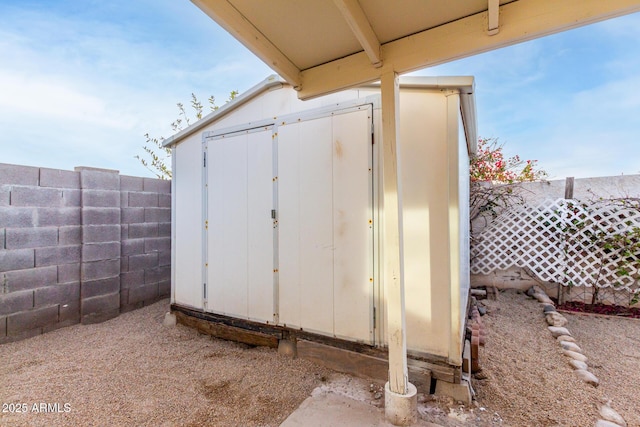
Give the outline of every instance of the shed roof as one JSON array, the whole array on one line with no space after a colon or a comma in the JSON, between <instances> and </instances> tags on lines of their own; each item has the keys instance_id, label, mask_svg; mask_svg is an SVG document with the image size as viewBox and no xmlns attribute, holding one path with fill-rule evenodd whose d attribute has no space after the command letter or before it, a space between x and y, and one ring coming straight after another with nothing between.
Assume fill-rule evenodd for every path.
<instances>
[{"instance_id":1,"label":"shed roof","mask_svg":"<svg viewBox=\"0 0 640 427\"><path fill-rule=\"evenodd\" d=\"M303 99L378 80L384 68L391 67L396 73L403 73L606 19L640 11L640 0L373 0L268 0L191 0L200 8L299 91L299 97ZM502 64L496 64L497 73Z\"/></svg>"},{"instance_id":2,"label":"shed roof","mask_svg":"<svg viewBox=\"0 0 640 427\"><path fill-rule=\"evenodd\" d=\"M461 95L461 100L465 114L466 130L471 141L476 141L476 114L474 94L475 88L474 78L469 76L448 76L442 77L420 76L402 76L400 80L400 88L439 89L445 89L458 90ZM163 141L163 146L173 146L188 137L196 133L259 96L263 93L277 88L290 87L288 83L278 75L270 75L262 81L218 109L210 113L191 125ZM379 81L359 86L362 87L380 87Z\"/></svg>"}]
</instances>

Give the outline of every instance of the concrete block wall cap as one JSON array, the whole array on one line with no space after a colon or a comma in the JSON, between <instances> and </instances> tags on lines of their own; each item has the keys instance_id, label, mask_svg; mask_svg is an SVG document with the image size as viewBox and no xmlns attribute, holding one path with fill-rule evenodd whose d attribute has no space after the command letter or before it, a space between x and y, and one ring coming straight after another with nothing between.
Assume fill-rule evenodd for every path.
<instances>
[{"instance_id":1,"label":"concrete block wall cap","mask_svg":"<svg viewBox=\"0 0 640 427\"><path fill-rule=\"evenodd\" d=\"M2 176L4 184L26 185L39 186L39 181L40 169L36 167L25 166L0 163L0 173Z\"/></svg>"},{"instance_id":2,"label":"concrete block wall cap","mask_svg":"<svg viewBox=\"0 0 640 427\"><path fill-rule=\"evenodd\" d=\"M40 187L68 188L79 189L80 187L80 180L79 173L74 171L69 171L45 168L40 168Z\"/></svg>"},{"instance_id":3,"label":"concrete block wall cap","mask_svg":"<svg viewBox=\"0 0 640 427\"><path fill-rule=\"evenodd\" d=\"M83 171L94 171L98 172L115 173L119 173L119 170L108 169L91 167L83 166L76 166L75 168L74 166L74 171L78 172Z\"/></svg>"}]
</instances>

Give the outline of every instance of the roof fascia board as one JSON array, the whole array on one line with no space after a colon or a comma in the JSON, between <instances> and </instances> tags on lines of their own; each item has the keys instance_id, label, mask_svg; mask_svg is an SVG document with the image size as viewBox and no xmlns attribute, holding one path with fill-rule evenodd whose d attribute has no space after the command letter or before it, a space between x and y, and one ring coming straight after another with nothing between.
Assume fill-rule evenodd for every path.
<instances>
[{"instance_id":1,"label":"roof fascia board","mask_svg":"<svg viewBox=\"0 0 640 427\"><path fill-rule=\"evenodd\" d=\"M226 0L190 0L194 4L257 56L270 67L295 87L300 85L300 69L293 64L289 59L248 20L231 4Z\"/></svg>"},{"instance_id":2,"label":"roof fascia board","mask_svg":"<svg viewBox=\"0 0 640 427\"><path fill-rule=\"evenodd\" d=\"M460 93L460 99L461 111L467 143L467 148L469 155L477 155L477 143L478 139L477 128L477 114L475 100L474 96L471 94Z\"/></svg>"},{"instance_id":3,"label":"roof fascia board","mask_svg":"<svg viewBox=\"0 0 640 427\"><path fill-rule=\"evenodd\" d=\"M284 86L287 82L277 75L271 75L245 92L219 108L205 116L188 127L168 138L164 140L162 145L166 147L174 145L189 136L197 132L212 123L247 103L255 98L259 95L274 88L279 88Z\"/></svg>"},{"instance_id":4,"label":"roof fascia board","mask_svg":"<svg viewBox=\"0 0 640 427\"><path fill-rule=\"evenodd\" d=\"M381 45L382 60L387 66L391 65L396 72L404 73L454 60L600 21L640 11L640 0L517 0L500 7L500 33L490 36L488 32L488 11L483 12L437 27ZM298 96L302 99L308 99L381 79L381 69L373 67L366 53L360 52L349 56L305 70L300 73L302 84Z\"/></svg>"},{"instance_id":5,"label":"roof fascia board","mask_svg":"<svg viewBox=\"0 0 640 427\"><path fill-rule=\"evenodd\" d=\"M400 88L405 89L415 88L418 89L432 89L436 90L449 89L458 90L464 94L473 94L475 87L475 79L471 76L400 76L399 80ZM380 88L380 82L367 83L357 87L361 88Z\"/></svg>"}]
</instances>

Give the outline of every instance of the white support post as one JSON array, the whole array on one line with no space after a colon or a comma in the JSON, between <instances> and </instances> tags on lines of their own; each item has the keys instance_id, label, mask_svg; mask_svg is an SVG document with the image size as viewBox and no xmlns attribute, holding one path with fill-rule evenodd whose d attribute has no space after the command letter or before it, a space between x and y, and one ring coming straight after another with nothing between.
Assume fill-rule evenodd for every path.
<instances>
[{"instance_id":1,"label":"white support post","mask_svg":"<svg viewBox=\"0 0 640 427\"><path fill-rule=\"evenodd\" d=\"M403 253L401 183L398 178L400 174L398 149L399 143L399 82L397 73L391 68L383 72L381 78L383 139L383 157L384 233L384 285L386 296L388 344L389 354L389 380L385 387L385 414L388 421L395 425L410 425L417 420L417 390L408 380L408 371L407 367Z\"/></svg>"}]
</instances>

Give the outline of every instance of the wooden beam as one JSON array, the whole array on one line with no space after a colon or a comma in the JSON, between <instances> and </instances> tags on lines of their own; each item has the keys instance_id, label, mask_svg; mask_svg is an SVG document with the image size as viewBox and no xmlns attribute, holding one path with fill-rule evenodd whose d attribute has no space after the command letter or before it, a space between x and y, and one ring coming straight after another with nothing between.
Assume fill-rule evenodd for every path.
<instances>
[{"instance_id":1,"label":"wooden beam","mask_svg":"<svg viewBox=\"0 0 640 427\"><path fill-rule=\"evenodd\" d=\"M230 3L226 0L191 0L194 4L233 36L294 87L299 87L301 83L300 72L299 68L294 64L268 39Z\"/></svg>"},{"instance_id":2,"label":"wooden beam","mask_svg":"<svg viewBox=\"0 0 640 427\"><path fill-rule=\"evenodd\" d=\"M380 67L382 64L380 53L380 43L369 21L357 0L334 0L335 4L338 8L367 55L371 63L375 67Z\"/></svg>"},{"instance_id":3,"label":"wooden beam","mask_svg":"<svg viewBox=\"0 0 640 427\"><path fill-rule=\"evenodd\" d=\"M387 328L389 355L389 384L391 391L402 395L407 394L408 384L406 345L406 333L402 247L402 210L401 191L398 178L401 174L398 166L399 126L399 81L397 73L391 68L387 68L383 74L381 81L383 149L382 167L383 171L384 241L384 277L383 285L385 292Z\"/></svg>"},{"instance_id":4,"label":"wooden beam","mask_svg":"<svg viewBox=\"0 0 640 427\"><path fill-rule=\"evenodd\" d=\"M381 381L387 381L388 361L383 357L376 357L334 347L309 341L297 340L297 346L298 356L307 359L336 371ZM409 360L408 371L411 381L422 393L430 394L430 381L432 376L431 365L425 362ZM440 369L435 377L453 383L453 375L451 371L444 372Z\"/></svg>"},{"instance_id":5,"label":"wooden beam","mask_svg":"<svg viewBox=\"0 0 640 427\"><path fill-rule=\"evenodd\" d=\"M230 327L224 331L235 331L240 328L240 333L229 336L232 341L244 337L248 334L255 334L265 340L269 346L275 346L275 340L285 339L297 341L300 351L300 342L317 344L317 346L302 344L303 348L323 348L327 347L340 351L344 351L370 357L371 359L364 358L360 361L378 359L384 361L380 379L386 381L388 374L388 351L383 348L373 347L369 345L322 335L297 329L251 321L187 308L176 304L171 304L171 312L175 314L179 323L195 328L209 335L213 330L208 324ZM460 379L459 369L447 364L445 358L425 353L408 351L407 365L410 373L413 369L424 372L430 371L433 378L453 383L459 383ZM255 338L249 338L251 343L255 343ZM376 372L373 366L369 372ZM363 368L366 372L370 368Z\"/></svg>"},{"instance_id":6,"label":"wooden beam","mask_svg":"<svg viewBox=\"0 0 640 427\"><path fill-rule=\"evenodd\" d=\"M194 317L192 317L180 312L175 312L177 322L186 326L194 328L203 333L209 335L219 338L243 343L256 346L265 346L274 348L278 348L278 338L274 336L258 332L212 322Z\"/></svg>"},{"instance_id":7,"label":"wooden beam","mask_svg":"<svg viewBox=\"0 0 640 427\"><path fill-rule=\"evenodd\" d=\"M573 199L574 191L574 177L566 177L565 184L565 194L564 198L567 199Z\"/></svg>"},{"instance_id":8,"label":"wooden beam","mask_svg":"<svg viewBox=\"0 0 640 427\"><path fill-rule=\"evenodd\" d=\"M640 0L516 0L500 7L500 32L492 36L488 35L488 11L471 16L381 45L381 58L386 63L392 63L396 73L404 73L454 60L604 20L640 11ZM366 53L360 52L301 72L302 87L298 95L303 100L381 79L381 70L373 67Z\"/></svg>"},{"instance_id":9,"label":"wooden beam","mask_svg":"<svg viewBox=\"0 0 640 427\"><path fill-rule=\"evenodd\" d=\"M499 0L488 0L488 35L496 35L499 31Z\"/></svg>"}]
</instances>

